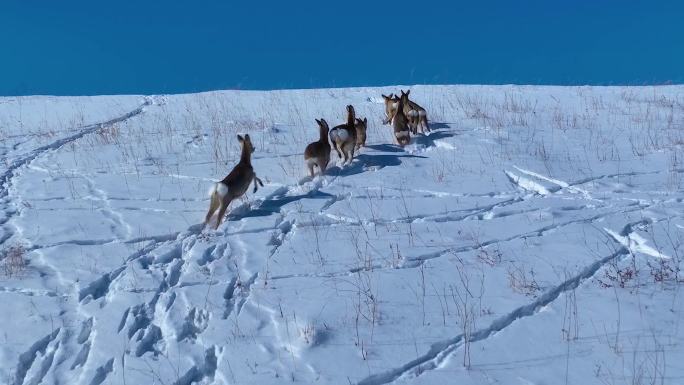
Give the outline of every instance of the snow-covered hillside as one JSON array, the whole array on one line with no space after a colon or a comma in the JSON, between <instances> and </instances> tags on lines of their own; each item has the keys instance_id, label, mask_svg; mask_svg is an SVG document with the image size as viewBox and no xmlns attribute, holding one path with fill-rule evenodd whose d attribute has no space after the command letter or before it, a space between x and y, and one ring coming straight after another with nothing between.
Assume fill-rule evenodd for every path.
<instances>
[{"instance_id":1,"label":"snow-covered hillside","mask_svg":"<svg viewBox=\"0 0 684 385\"><path fill-rule=\"evenodd\" d=\"M684 222L684 86L635 87L412 86L411 98L426 107L434 131L403 149L392 144L391 127L380 124L385 115L381 93L398 92L400 87L258 92L232 91L173 96L59 97L0 98L0 183L0 238L3 252L0 264L0 384L368 384L684 384L683 258ZM302 153L305 145L319 137L315 118L324 118L332 125L344 123L347 103L369 121L368 144L348 167L333 165L323 177L307 178ZM229 216L217 231L202 229L211 183L224 177L240 157L236 133L249 133L256 148L252 164L266 186L231 205Z\"/></svg>"}]
</instances>

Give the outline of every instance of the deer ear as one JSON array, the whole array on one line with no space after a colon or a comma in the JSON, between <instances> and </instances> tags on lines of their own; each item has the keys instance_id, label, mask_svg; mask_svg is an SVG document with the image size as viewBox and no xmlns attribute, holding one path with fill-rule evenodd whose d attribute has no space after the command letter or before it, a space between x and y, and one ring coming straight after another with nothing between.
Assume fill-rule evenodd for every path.
<instances>
[{"instance_id":1,"label":"deer ear","mask_svg":"<svg viewBox=\"0 0 684 385\"><path fill-rule=\"evenodd\" d=\"M411 89L407 90L405 94L406 94L407 97L409 95L411 90L409 90Z\"/></svg>"},{"instance_id":2,"label":"deer ear","mask_svg":"<svg viewBox=\"0 0 684 385\"><path fill-rule=\"evenodd\" d=\"M249 134L245 134L244 140L245 139L247 141L251 142Z\"/></svg>"},{"instance_id":3,"label":"deer ear","mask_svg":"<svg viewBox=\"0 0 684 385\"><path fill-rule=\"evenodd\" d=\"M384 98L382 99L385 99L386 100L390 98L390 97L383 94L380 95Z\"/></svg>"},{"instance_id":4,"label":"deer ear","mask_svg":"<svg viewBox=\"0 0 684 385\"><path fill-rule=\"evenodd\" d=\"M319 119L315 119L315 120L319 126L320 124L321 126L321 121Z\"/></svg>"},{"instance_id":5,"label":"deer ear","mask_svg":"<svg viewBox=\"0 0 684 385\"><path fill-rule=\"evenodd\" d=\"M240 143L242 143L244 140L244 138L240 135L238 133L237 138Z\"/></svg>"},{"instance_id":6,"label":"deer ear","mask_svg":"<svg viewBox=\"0 0 684 385\"><path fill-rule=\"evenodd\" d=\"M364 124L367 124L367 117L363 119Z\"/></svg>"}]
</instances>

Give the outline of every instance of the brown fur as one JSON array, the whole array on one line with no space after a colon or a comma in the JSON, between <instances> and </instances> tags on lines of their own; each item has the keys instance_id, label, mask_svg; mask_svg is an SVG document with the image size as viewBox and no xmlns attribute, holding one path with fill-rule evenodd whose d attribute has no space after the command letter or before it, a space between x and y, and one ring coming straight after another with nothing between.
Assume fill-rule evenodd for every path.
<instances>
[{"instance_id":1,"label":"brown fur","mask_svg":"<svg viewBox=\"0 0 684 385\"><path fill-rule=\"evenodd\" d=\"M367 118L362 119L356 118L355 128L356 132L356 151L361 147L365 147L366 140L367 134Z\"/></svg>"},{"instance_id":2,"label":"brown fur","mask_svg":"<svg viewBox=\"0 0 684 385\"><path fill-rule=\"evenodd\" d=\"M351 162L354 156L356 145L355 112L353 106L349 105L347 107L347 123L345 124L339 125L330 130L329 135L334 148L341 159L344 155L344 163ZM347 138L344 140L337 135L342 134L341 130L345 130Z\"/></svg>"},{"instance_id":3,"label":"brown fur","mask_svg":"<svg viewBox=\"0 0 684 385\"><path fill-rule=\"evenodd\" d=\"M410 90L405 91L401 90L401 94L400 98L403 102L403 106L404 114L409 120L409 125L413 134L417 134L419 126L421 129L421 134L429 130L429 128L426 110L422 107L409 99Z\"/></svg>"},{"instance_id":4,"label":"brown fur","mask_svg":"<svg viewBox=\"0 0 684 385\"><path fill-rule=\"evenodd\" d=\"M397 100L397 98L392 92L389 96L382 94L382 96L384 100L385 106L386 118L387 119L383 120L383 124L390 124L391 120L394 115L395 107Z\"/></svg>"},{"instance_id":5,"label":"brown fur","mask_svg":"<svg viewBox=\"0 0 684 385\"><path fill-rule=\"evenodd\" d=\"M392 124L395 140L396 138L397 143L403 147L410 143L410 131L408 118L404 115L403 102L403 98L398 101L397 109L392 117Z\"/></svg>"},{"instance_id":6,"label":"brown fur","mask_svg":"<svg viewBox=\"0 0 684 385\"><path fill-rule=\"evenodd\" d=\"M263 187L263 183L256 175L251 164L251 155L255 150L249 135L242 136L238 135L238 139L241 145L241 158L239 162L225 178L220 183L226 186L228 191L225 196L221 196L217 191L218 183L214 188L211 195L211 200L210 207L205 219L205 226L210 220L218 209L218 218L215 226L215 230L219 226L231 201L243 195L247 190L252 182L254 182L254 193L258 190L257 183Z\"/></svg>"},{"instance_id":7,"label":"brown fur","mask_svg":"<svg viewBox=\"0 0 684 385\"><path fill-rule=\"evenodd\" d=\"M331 147L328 141L329 126L324 119L319 120L315 119L319 126L319 140L308 144L305 149L304 156L311 177L314 177L314 165L318 166L319 170L319 174L323 175L330 160Z\"/></svg>"}]
</instances>

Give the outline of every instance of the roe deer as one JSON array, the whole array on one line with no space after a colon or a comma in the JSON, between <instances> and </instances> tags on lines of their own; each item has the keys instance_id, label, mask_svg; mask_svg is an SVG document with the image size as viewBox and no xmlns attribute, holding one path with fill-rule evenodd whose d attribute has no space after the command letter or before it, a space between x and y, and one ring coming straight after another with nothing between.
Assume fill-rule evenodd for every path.
<instances>
[{"instance_id":1,"label":"roe deer","mask_svg":"<svg viewBox=\"0 0 684 385\"><path fill-rule=\"evenodd\" d=\"M401 98L405 98L403 105L404 113L409 119L409 125L414 135L418 132L418 128L420 127L420 132L423 133L429 131L429 128L426 110L422 107L409 99L410 89L405 92L401 89Z\"/></svg>"},{"instance_id":2,"label":"roe deer","mask_svg":"<svg viewBox=\"0 0 684 385\"><path fill-rule=\"evenodd\" d=\"M211 200L210 207L205 219L205 227L218 209L218 218L214 228L217 229L223 219L225 212L231 201L243 195L247 190L251 182L254 181L254 193L258 190L257 183L263 187L263 183L256 175L251 164L251 155L255 149L248 134L243 137L239 135L236 135L241 145L241 158L238 164L232 170L222 181L215 184L211 190Z\"/></svg>"},{"instance_id":3,"label":"roe deer","mask_svg":"<svg viewBox=\"0 0 684 385\"><path fill-rule=\"evenodd\" d=\"M329 136L339 158L345 157L344 158L343 164L349 162L350 164L353 158L356 144L355 112L353 106L349 105L347 107L347 123L345 124L339 125L330 130Z\"/></svg>"},{"instance_id":4,"label":"roe deer","mask_svg":"<svg viewBox=\"0 0 684 385\"><path fill-rule=\"evenodd\" d=\"M410 143L410 132L408 120L404 113L403 103L405 102L403 96L398 102L396 110L395 110L391 120L392 122L393 132L398 144L403 147Z\"/></svg>"},{"instance_id":5,"label":"roe deer","mask_svg":"<svg viewBox=\"0 0 684 385\"><path fill-rule=\"evenodd\" d=\"M365 147L367 128L367 118L362 119L356 118L355 126L356 134L356 150L359 150L360 147Z\"/></svg>"},{"instance_id":6,"label":"roe deer","mask_svg":"<svg viewBox=\"0 0 684 385\"><path fill-rule=\"evenodd\" d=\"M306 146L304 154L305 162L309 170L310 175L313 179L314 173L314 166L318 166L320 175L323 174L330 160L331 147L328 141L329 126L324 119L319 120L315 119L319 127L319 140L311 143Z\"/></svg>"},{"instance_id":7,"label":"roe deer","mask_svg":"<svg viewBox=\"0 0 684 385\"><path fill-rule=\"evenodd\" d=\"M387 119L383 120L383 124L390 124L392 118L397 107L398 98L392 93L388 96L383 94L380 95L383 97L385 105L386 118Z\"/></svg>"}]
</instances>

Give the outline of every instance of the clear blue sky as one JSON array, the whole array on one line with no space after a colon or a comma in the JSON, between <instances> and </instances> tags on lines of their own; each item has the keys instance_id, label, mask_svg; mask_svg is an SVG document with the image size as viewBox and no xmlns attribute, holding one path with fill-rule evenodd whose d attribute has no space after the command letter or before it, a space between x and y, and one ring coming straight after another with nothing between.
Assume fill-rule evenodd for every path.
<instances>
[{"instance_id":1,"label":"clear blue sky","mask_svg":"<svg viewBox=\"0 0 684 385\"><path fill-rule=\"evenodd\" d=\"M235 4L227 0L182 1L4 0L0 1L0 95L44 94L73 95L137 93L174 93L216 89L269 89L429 83L436 84L652 84L684 82L684 0L555 0L389 1L245 1Z\"/></svg>"}]
</instances>

